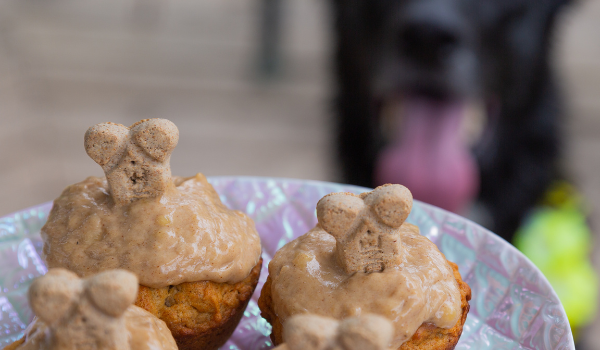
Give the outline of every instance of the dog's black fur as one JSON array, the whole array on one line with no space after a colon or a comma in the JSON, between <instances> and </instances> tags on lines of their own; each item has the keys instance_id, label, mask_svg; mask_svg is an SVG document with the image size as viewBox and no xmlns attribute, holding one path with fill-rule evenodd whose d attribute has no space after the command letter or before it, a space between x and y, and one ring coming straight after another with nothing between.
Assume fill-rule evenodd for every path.
<instances>
[{"instance_id":1,"label":"dog's black fur","mask_svg":"<svg viewBox=\"0 0 600 350\"><path fill-rule=\"evenodd\" d=\"M549 59L557 14L570 0L333 0L337 49L335 59L337 86L336 117L338 154L344 179L348 183L373 187L373 169L377 154L385 142L381 133L379 114L383 95L395 90L423 93L433 96L462 95L477 96L485 101L493 101L500 107L498 117L490 116L489 134L474 150L480 172L479 202L489 211L493 220L492 230L509 241L526 213L537 201L557 174L557 162L560 152L560 103ZM450 38L438 35L437 39L445 56L462 55L462 64L449 64L443 68L426 62L431 52L417 53L417 58L424 62L419 70L406 66L406 55L415 54L399 48L406 46L406 29L415 12L435 27L437 19L442 21L441 27L447 26ZM409 44L419 46L419 35Z\"/></svg>"}]
</instances>

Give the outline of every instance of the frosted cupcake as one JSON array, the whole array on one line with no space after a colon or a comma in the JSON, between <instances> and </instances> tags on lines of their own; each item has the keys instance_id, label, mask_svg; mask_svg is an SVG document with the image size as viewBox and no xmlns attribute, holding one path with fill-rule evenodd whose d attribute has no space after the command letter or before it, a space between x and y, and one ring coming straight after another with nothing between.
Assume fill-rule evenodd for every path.
<instances>
[{"instance_id":1,"label":"frosted cupcake","mask_svg":"<svg viewBox=\"0 0 600 350\"><path fill-rule=\"evenodd\" d=\"M412 208L412 194L402 185L386 185L359 196L348 193L335 193L323 197L317 205L318 224L314 229L283 247L276 253L269 265L269 275L258 302L263 316L273 327L271 338L276 345L283 342L283 324L294 315L308 313L331 317L340 320L368 313L383 316L392 322L393 334L388 345L390 349L453 349L459 339L469 309L470 289L462 280L456 265L448 261L431 241L420 235L417 227L404 222Z\"/></svg>"},{"instance_id":2,"label":"frosted cupcake","mask_svg":"<svg viewBox=\"0 0 600 350\"><path fill-rule=\"evenodd\" d=\"M20 340L7 346L4 350L76 350L80 349L97 350L177 350L177 346L166 324L148 312L133 305L139 284L135 275L123 270L111 270L90 277L84 280L79 279L74 273L63 269L51 269L47 274L35 280L30 287L28 295L30 305L36 316L25 332L25 336Z\"/></svg>"},{"instance_id":3,"label":"frosted cupcake","mask_svg":"<svg viewBox=\"0 0 600 350\"><path fill-rule=\"evenodd\" d=\"M134 272L139 277L140 291L136 304L165 321L171 331L180 349L216 349L227 340L237 325L258 281L262 261L260 239L251 218L238 211L230 210L222 204L217 193L202 174L187 178L172 177L169 165L170 156L178 141L178 130L172 122L164 119L148 119L136 123L128 128L120 124L104 123L91 127L85 135L85 148L89 156L103 168L106 178L92 177L66 188L60 197L56 199L48 220L42 231L44 241L43 256L49 267L63 267L83 276L110 269L120 268Z\"/></svg>"}]
</instances>

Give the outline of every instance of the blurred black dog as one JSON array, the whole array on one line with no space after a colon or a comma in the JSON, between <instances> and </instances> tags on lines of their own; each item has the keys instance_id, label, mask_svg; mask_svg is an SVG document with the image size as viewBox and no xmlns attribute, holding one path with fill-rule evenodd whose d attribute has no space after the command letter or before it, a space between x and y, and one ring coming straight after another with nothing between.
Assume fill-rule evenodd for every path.
<instances>
[{"instance_id":1,"label":"blurred black dog","mask_svg":"<svg viewBox=\"0 0 600 350\"><path fill-rule=\"evenodd\" d=\"M416 198L463 214L475 199L490 219L486 226L509 241L524 215L536 202L556 176L560 147L560 105L549 60L554 27L559 11L570 0L333 0L337 47L336 56L338 153L346 183L370 186L388 182L401 183L410 188ZM477 125L476 121L483 125L475 143L468 144L464 137L469 126Z\"/></svg>"}]
</instances>

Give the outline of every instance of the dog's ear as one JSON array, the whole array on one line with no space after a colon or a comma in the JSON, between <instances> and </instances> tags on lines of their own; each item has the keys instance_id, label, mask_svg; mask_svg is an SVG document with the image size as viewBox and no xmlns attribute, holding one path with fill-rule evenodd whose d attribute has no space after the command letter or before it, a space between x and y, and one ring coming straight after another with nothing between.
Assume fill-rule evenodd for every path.
<instances>
[{"instance_id":1,"label":"dog's ear","mask_svg":"<svg viewBox=\"0 0 600 350\"><path fill-rule=\"evenodd\" d=\"M349 230L357 219L365 205L363 199L350 193L333 193L322 198L317 204L317 215L318 221L322 228L337 239L344 239L344 235L348 233Z\"/></svg>"},{"instance_id":2,"label":"dog's ear","mask_svg":"<svg viewBox=\"0 0 600 350\"><path fill-rule=\"evenodd\" d=\"M34 280L29 289L28 297L29 303L31 308L38 317L47 324L51 324L63 318L72 308L77 301L83 289L82 284L77 275L65 269L50 269L47 274Z\"/></svg>"},{"instance_id":3,"label":"dog's ear","mask_svg":"<svg viewBox=\"0 0 600 350\"><path fill-rule=\"evenodd\" d=\"M101 273L88 279L86 287L88 295L96 307L106 314L115 317L121 316L125 311L136 299L138 290L138 279L133 273L123 270L113 270Z\"/></svg>"},{"instance_id":4,"label":"dog's ear","mask_svg":"<svg viewBox=\"0 0 600 350\"><path fill-rule=\"evenodd\" d=\"M580 1L578 0L550 0L551 2L551 7L553 12L556 12L560 10L566 6L574 5L578 3Z\"/></svg>"},{"instance_id":5,"label":"dog's ear","mask_svg":"<svg viewBox=\"0 0 600 350\"><path fill-rule=\"evenodd\" d=\"M578 0L553 0L555 4L559 6L573 4L578 2Z\"/></svg>"}]
</instances>

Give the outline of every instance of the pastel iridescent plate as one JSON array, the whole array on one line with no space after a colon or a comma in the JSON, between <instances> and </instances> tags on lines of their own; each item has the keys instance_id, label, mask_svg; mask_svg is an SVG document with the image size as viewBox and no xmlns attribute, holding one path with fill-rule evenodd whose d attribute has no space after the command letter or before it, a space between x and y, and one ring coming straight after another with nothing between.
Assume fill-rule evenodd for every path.
<instances>
[{"instance_id":1,"label":"pastel iridescent plate","mask_svg":"<svg viewBox=\"0 0 600 350\"><path fill-rule=\"evenodd\" d=\"M433 241L450 260L458 264L461 274L472 290L471 308L457 349L574 349L572 334L562 305L545 277L532 263L512 246L489 231L463 218L435 207L416 201L408 221L419 226L421 233ZM280 247L314 227L317 221L315 209L317 201L326 194L333 192L347 192L360 193L369 189L352 186L322 182L284 179L241 177L218 177L209 179L227 206L246 212L255 222L262 239L264 263L260 282L241 322L231 338L222 349L258 350L272 348L269 338L270 325L261 317L256 302L268 272L267 267L272 256ZM41 258L42 243L39 232L46 220L53 203L47 203L0 218L0 348L20 337L33 316L27 304L26 291L32 280L48 271Z\"/></svg>"}]
</instances>

